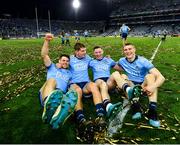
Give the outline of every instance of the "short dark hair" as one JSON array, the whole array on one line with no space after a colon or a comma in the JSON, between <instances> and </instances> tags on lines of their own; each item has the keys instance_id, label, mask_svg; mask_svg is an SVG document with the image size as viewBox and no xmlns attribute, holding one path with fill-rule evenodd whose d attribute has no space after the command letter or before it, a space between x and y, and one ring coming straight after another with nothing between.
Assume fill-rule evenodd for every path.
<instances>
[{"instance_id":1,"label":"short dark hair","mask_svg":"<svg viewBox=\"0 0 180 145\"><path fill-rule=\"evenodd\" d=\"M99 46L96 46L92 49L94 50L99 48L103 49Z\"/></svg>"},{"instance_id":2,"label":"short dark hair","mask_svg":"<svg viewBox=\"0 0 180 145\"><path fill-rule=\"evenodd\" d=\"M126 46L131 45L135 47L132 43L125 43L123 47L124 48Z\"/></svg>"},{"instance_id":3,"label":"short dark hair","mask_svg":"<svg viewBox=\"0 0 180 145\"><path fill-rule=\"evenodd\" d=\"M61 54L59 58L60 59L63 57L65 57L69 59L70 61L70 56L66 54Z\"/></svg>"},{"instance_id":4,"label":"short dark hair","mask_svg":"<svg viewBox=\"0 0 180 145\"><path fill-rule=\"evenodd\" d=\"M74 46L74 50L80 50L81 48L85 48L85 45L81 43L76 43Z\"/></svg>"}]
</instances>

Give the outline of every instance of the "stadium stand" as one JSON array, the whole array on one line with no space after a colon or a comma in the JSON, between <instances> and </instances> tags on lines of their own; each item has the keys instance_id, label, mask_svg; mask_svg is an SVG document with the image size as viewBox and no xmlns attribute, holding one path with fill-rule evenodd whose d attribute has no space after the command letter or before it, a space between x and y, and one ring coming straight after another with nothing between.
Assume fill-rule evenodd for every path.
<instances>
[{"instance_id":1,"label":"stadium stand","mask_svg":"<svg viewBox=\"0 0 180 145\"><path fill-rule=\"evenodd\" d=\"M108 27L110 29L115 29L115 31L118 31L119 27L124 23L125 23L132 28L131 35L152 35L156 33L156 34L160 32L160 33L165 29L167 30L169 35L178 34L179 36L180 32L179 30L180 14L180 1L178 0L166 0L163 4L161 0L139 0L135 1L131 0L124 0L120 1L116 0L112 0L112 5L114 10L110 15L110 21Z\"/></svg>"},{"instance_id":2,"label":"stadium stand","mask_svg":"<svg viewBox=\"0 0 180 145\"><path fill-rule=\"evenodd\" d=\"M30 37L32 38L37 37L37 31L36 24L36 20L26 19L0 19L0 36L7 38L9 37L14 38L12 37L18 38L25 37ZM87 28L92 35L96 35L105 28L105 22L103 21L85 21L81 22L77 21L67 21L55 20L51 20L51 24L52 32L55 36L59 35L61 31L70 31L72 35L74 32L74 30L77 30L82 36L83 34L83 33ZM38 19L39 28L39 32L42 33L49 32L49 25L48 20L40 19L39 21Z\"/></svg>"},{"instance_id":3,"label":"stadium stand","mask_svg":"<svg viewBox=\"0 0 180 145\"><path fill-rule=\"evenodd\" d=\"M167 34L173 36L180 36L180 0L166 0L163 2L160 0L120 0L122 1L116 0L112 0L111 5L113 10L110 15L108 21L73 21L55 20L51 20L51 31L56 37L63 31L69 31L73 35L75 30L79 32L81 36L85 30L89 31L91 35L95 36L98 35L103 36L107 36L114 35L116 31L118 35L120 26L124 23L128 25L131 29L130 34L132 36L146 36L157 35L162 34L163 30L167 30ZM37 37L36 19L20 19L4 18L0 18L0 36L7 39L10 38L32 38ZM38 19L39 25L39 33L49 32L49 25L48 20Z\"/></svg>"}]
</instances>

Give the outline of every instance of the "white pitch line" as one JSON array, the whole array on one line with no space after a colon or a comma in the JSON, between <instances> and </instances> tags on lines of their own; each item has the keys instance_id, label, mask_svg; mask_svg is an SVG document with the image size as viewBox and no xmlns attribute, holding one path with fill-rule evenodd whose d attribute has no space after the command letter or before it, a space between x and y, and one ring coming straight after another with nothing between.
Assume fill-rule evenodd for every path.
<instances>
[{"instance_id":1,"label":"white pitch line","mask_svg":"<svg viewBox=\"0 0 180 145\"><path fill-rule=\"evenodd\" d=\"M151 63L154 59L157 53L160 46L162 42L162 39L159 43L152 56L150 59L150 61Z\"/></svg>"}]
</instances>

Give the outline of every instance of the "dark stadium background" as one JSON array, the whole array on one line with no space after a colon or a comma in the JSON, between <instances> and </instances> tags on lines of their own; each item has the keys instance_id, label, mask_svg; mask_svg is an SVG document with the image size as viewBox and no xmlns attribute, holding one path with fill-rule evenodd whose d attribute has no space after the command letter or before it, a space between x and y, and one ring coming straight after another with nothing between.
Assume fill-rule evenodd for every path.
<instances>
[{"instance_id":1,"label":"dark stadium background","mask_svg":"<svg viewBox=\"0 0 180 145\"><path fill-rule=\"evenodd\" d=\"M4 3L0 5L0 13L1 15L5 14L9 14L13 17L26 18L31 18L31 19L35 18L35 7L37 7L38 11L38 15L40 18L47 19L48 17L47 10L50 10L52 19L69 20L74 20L75 16L74 13L75 13L71 3L72 3L73 0L23 0L17 0L15 1L11 0L7 0L2 2ZM108 15L110 12L111 7L111 3L110 0L80 0L81 4L81 6L78 11L77 21L78 20L101 20L108 19Z\"/></svg>"},{"instance_id":2,"label":"dark stadium background","mask_svg":"<svg viewBox=\"0 0 180 145\"><path fill-rule=\"evenodd\" d=\"M19 0L15 1L11 0L6 0L0 6L0 30L1 36L5 38L30 37L37 37L38 31L42 34L51 31L55 36L59 35L63 31L69 31L74 36L74 30L78 30L81 36L85 30L88 30L92 36L100 35L101 36L109 36L114 35L115 32L118 33L120 26L125 22L131 29L130 36L158 36L163 33L163 30L167 30L167 35L174 36L178 36L180 31L180 0L166 0L163 2L160 0L93 0L80 0L81 5L79 9L75 10L72 6L72 0L39 0L25 1ZM38 21L39 30L37 30L37 26L36 17ZM38 11L35 14L35 9ZM49 24L51 24L51 29L49 25Z\"/></svg>"}]
</instances>

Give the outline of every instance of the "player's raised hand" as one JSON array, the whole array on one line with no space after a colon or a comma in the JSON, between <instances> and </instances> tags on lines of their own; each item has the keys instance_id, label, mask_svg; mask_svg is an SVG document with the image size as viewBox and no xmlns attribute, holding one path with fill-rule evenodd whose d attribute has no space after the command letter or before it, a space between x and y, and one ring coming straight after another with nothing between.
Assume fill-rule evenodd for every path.
<instances>
[{"instance_id":1,"label":"player's raised hand","mask_svg":"<svg viewBox=\"0 0 180 145\"><path fill-rule=\"evenodd\" d=\"M53 38L54 37L53 34L49 33L48 32L45 36L45 40L51 41Z\"/></svg>"}]
</instances>

